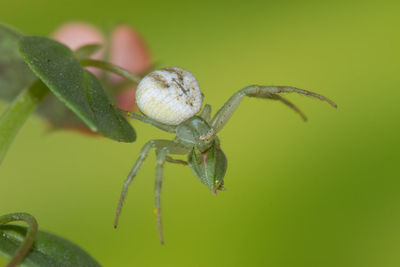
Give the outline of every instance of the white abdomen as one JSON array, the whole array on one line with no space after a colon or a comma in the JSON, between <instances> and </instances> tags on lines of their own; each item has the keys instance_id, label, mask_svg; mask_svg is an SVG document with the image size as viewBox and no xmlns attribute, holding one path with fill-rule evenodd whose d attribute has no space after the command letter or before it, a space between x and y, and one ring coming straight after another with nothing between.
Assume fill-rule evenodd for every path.
<instances>
[{"instance_id":1,"label":"white abdomen","mask_svg":"<svg viewBox=\"0 0 400 267\"><path fill-rule=\"evenodd\" d=\"M150 73L142 79L137 88L136 95L136 102L141 112L151 119L170 125L177 125L198 113L202 105L202 94L198 83L193 74L186 70L176 67L171 67L154 71Z\"/></svg>"}]
</instances>

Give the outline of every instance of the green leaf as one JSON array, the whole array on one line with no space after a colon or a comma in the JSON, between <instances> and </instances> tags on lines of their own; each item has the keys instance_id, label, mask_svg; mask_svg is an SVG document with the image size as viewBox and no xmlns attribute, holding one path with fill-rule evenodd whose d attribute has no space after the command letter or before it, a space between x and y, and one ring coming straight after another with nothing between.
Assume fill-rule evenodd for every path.
<instances>
[{"instance_id":1,"label":"green leaf","mask_svg":"<svg viewBox=\"0 0 400 267\"><path fill-rule=\"evenodd\" d=\"M97 52L102 48L102 45L100 44L89 44L81 46L73 52L78 59L88 58L90 57Z\"/></svg>"},{"instance_id":2,"label":"green leaf","mask_svg":"<svg viewBox=\"0 0 400 267\"><path fill-rule=\"evenodd\" d=\"M39 80L33 84L33 85L26 89L21 92L10 105L9 107L0 118L0 165L4 158L8 149L18 132L25 122L29 116L41 102L49 93L48 88Z\"/></svg>"},{"instance_id":3,"label":"green leaf","mask_svg":"<svg viewBox=\"0 0 400 267\"><path fill-rule=\"evenodd\" d=\"M114 140L125 142L133 142L136 138L136 134L132 127L124 117L115 109L100 83L96 77L88 71L83 69L79 62L74 56L73 52L66 46L45 37L31 36L26 36L21 39L20 44L20 50L26 62L32 70L54 94L82 119L89 127L93 131L98 132Z\"/></svg>"},{"instance_id":4,"label":"green leaf","mask_svg":"<svg viewBox=\"0 0 400 267\"><path fill-rule=\"evenodd\" d=\"M18 45L19 41L22 36L20 33L13 29L0 24L0 99L9 101L16 97L22 90L32 84L36 77L24 61L18 50Z\"/></svg>"},{"instance_id":5,"label":"green leaf","mask_svg":"<svg viewBox=\"0 0 400 267\"><path fill-rule=\"evenodd\" d=\"M18 248L12 255L13 255L10 261L6 267L12 267L18 264L24 259L26 255L30 250L35 239L38 231L38 225L36 219L31 215L27 213L14 213L0 216L0 225L15 221L24 221L28 226L25 237L23 241Z\"/></svg>"},{"instance_id":6,"label":"green leaf","mask_svg":"<svg viewBox=\"0 0 400 267\"><path fill-rule=\"evenodd\" d=\"M101 265L85 251L75 244L61 237L42 231L38 231L35 240L31 249L21 263L21 266L32 267L40 267L53 266L62 267L73 266L88 267L90 266L97 267ZM23 242L28 228L15 225L0 225L0 254L11 259L18 248Z\"/></svg>"}]
</instances>

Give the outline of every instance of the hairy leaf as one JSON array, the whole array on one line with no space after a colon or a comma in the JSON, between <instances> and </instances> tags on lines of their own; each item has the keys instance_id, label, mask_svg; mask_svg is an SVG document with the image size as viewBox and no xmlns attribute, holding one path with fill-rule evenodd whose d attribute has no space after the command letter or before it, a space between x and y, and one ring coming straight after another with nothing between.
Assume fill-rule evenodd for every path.
<instances>
[{"instance_id":1,"label":"hairy leaf","mask_svg":"<svg viewBox=\"0 0 400 267\"><path fill-rule=\"evenodd\" d=\"M31 36L24 36L20 42L20 50L26 62L33 71L54 94L62 101L84 121L92 131L99 132L105 136L118 141L129 142L135 141L136 137L135 131L124 117L117 111L98 80L93 74L82 68L79 62L74 56L73 52L66 46L45 37Z\"/></svg>"}]
</instances>

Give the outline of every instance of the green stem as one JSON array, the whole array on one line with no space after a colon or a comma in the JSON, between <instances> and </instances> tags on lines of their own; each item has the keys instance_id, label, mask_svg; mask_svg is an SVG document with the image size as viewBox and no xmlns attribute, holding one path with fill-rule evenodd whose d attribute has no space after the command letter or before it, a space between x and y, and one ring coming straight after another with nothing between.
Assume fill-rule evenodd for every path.
<instances>
[{"instance_id":1,"label":"green stem","mask_svg":"<svg viewBox=\"0 0 400 267\"><path fill-rule=\"evenodd\" d=\"M0 225L8 223L14 221L24 221L27 223L28 227L27 233L24 241L15 253L13 257L10 262L5 267L12 267L16 266L23 260L25 256L29 251L36 237L38 229L38 225L36 219L32 215L25 213L13 213L8 215L0 216Z\"/></svg>"},{"instance_id":2,"label":"green stem","mask_svg":"<svg viewBox=\"0 0 400 267\"><path fill-rule=\"evenodd\" d=\"M0 165L3 160L10 145L20 129L23 125L26 120L44 98L48 95L49 91L45 85L41 81L37 81L32 85L28 88L21 92L14 100L9 107L5 112L0 118Z\"/></svg>"},{"instance_id":3,"label":"green stem","mask_svg":"<svg viewBox=\"0 0 400 267\"><path fill-rule=\"evenodd\" d=\"M99 68L108 71L112 72L120 76L137 84L143 79L139 76L134 74L127 70L113 64L103 61L91 59L81 59L80 62L82 66L87 66Z\"/></svg>"}]
</instances>

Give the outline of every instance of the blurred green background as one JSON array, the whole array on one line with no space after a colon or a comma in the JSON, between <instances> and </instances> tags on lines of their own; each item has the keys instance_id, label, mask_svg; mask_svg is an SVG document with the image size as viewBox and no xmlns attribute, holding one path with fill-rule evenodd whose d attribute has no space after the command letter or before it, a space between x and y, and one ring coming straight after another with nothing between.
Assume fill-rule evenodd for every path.
<instances>
[{"instance_id":1,"label":"blurred green background","mask_svg":"<svg viewBox=\"0 0 400 267\"><path fill-rule=\"evenodd\" d=\"M228 190L215 197L194 177L189 168L166 164L162 202L166 245L159 244L153 212L154 155L150 156L132 185L117 231L112 226L114 214L123 181L136 159L140 149L148 139L173 137L140 122L132 122L138 133L138 141L132 144L117 143L103 138L92 138L69 132L47 133L43 121L37 117L31 117L16 139L0 169L0 214L23 211L35 214L42 229L61 235L81 245L105 266L400 266L400 177L398 167L400 143L399 137L400 57L400 1L243 1L239 3L228 1L98 1L2 0L0 11L0 20L30 34L49 35L60 23L79 18L103 28L118 22L127 22L137 28L147 40L156 61L161 66L181 66L193 72L198 78L207 102L217 109L236 91L249 84L283 84L308 89L328 96L338 103L338 111L320 101L296 95L288 96L310 117L307 123L281 103L247 98L220 135L222 146L228 158L228 170L224 181ZM0 259L0 266L7 261Z\"/></svg>"}]
</instances>

